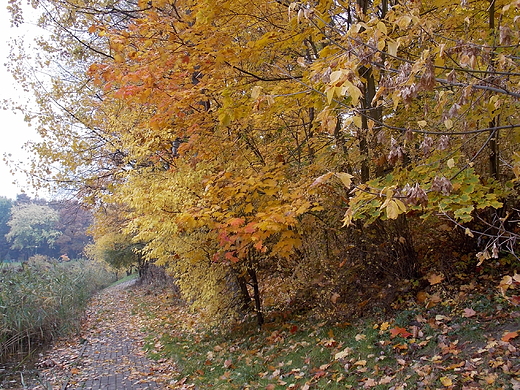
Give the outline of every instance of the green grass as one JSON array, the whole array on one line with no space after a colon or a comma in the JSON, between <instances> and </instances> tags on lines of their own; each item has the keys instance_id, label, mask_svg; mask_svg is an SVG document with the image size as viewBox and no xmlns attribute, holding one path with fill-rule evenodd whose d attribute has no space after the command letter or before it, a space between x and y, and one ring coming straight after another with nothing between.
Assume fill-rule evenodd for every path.
<instances>
[{"instance_id":1,"label":"green grass","mask_svg":"<svg viewBox=\"0 0 520 390\"><path fill-rule=\"evenodd\" d=\"M138 278L138 273L133 273L130 275L128 275L120 279L119 279L110 285L110 287L115 286L128 281L133 280Z\"/></svg>"}]
</instances>

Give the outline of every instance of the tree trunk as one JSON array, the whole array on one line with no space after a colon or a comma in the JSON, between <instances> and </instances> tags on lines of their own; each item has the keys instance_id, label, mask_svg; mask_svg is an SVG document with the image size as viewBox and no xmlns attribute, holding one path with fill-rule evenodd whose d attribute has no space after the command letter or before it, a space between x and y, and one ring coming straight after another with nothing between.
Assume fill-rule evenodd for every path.
<instances>
[{"instance_id":1,"label":"tree trunk","mask_svg":"<svg viewBox=\"0 0 520 390\"><path fill-rule=\"evenodd\" d=\"M260 328L264 323L264 319L261 304L261 300L258 283L257 276L255 269L249 267L248 272L251 279L251 284L253 288L253 295L255 306L255 310L257 317L257 323Z\"/></svg>"}]
</instances>

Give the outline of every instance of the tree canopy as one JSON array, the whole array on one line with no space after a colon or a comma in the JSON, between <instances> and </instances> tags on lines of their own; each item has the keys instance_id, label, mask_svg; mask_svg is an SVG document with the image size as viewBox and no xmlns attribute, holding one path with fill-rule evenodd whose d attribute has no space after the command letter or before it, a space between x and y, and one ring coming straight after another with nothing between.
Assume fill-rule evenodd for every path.
<instances>
[{"instance_id":1,"label":"tree canopy","mask_svg":"<svg viewBox=\"0 0 520 390\"><path fill-rule=\"evenodd\" d=\"M11 249L27 250L33 254L37 252L37 248L40 246L52 247L61 234L56 228L56 224L59 219L58 213L47 205L40 205L33 203L27 204L19 204L14 206L11 212L11 216L8 222L10 229L9 233L6 235L6 239L11 242Z\"/></svg>"},{"instance_id":2,"label":"tree canopy","mask_svg":"<svg viewBox=\"0 0 520 390\"><path fill-rule=\"evenodd\" d=\"M346 263L353 272L402 277L417 277L425 260L436 262L442 254L434 248L450 234L477 256L480 263L505 251L517 257L518 181L520 170L518 105L520 96L518 3L504 0L408 2L323 0L306 2L223 0L161 0L129 2L41 1L35 4L42 12L41 23L51 34L40 42L39 64L54 74L53 81L32 79L13 54L12 69L26 87L34 89L42 110L36 121L43 141L30 146L36 157L30 174L76 191L79 197L96 208L124 204L122 232L143 245L142 255L166 267L177 277L186 296L223 314L222 307L251 306L262 322L261 291L269 288L261 280L289 280L278 285L277 296L294 297L299 289L311 290L318 279L322 296L347 296L346 286L356 278L342 268ZM16 23L21 14L14 1L12 18Z\"/></svg>"}]
</instances>

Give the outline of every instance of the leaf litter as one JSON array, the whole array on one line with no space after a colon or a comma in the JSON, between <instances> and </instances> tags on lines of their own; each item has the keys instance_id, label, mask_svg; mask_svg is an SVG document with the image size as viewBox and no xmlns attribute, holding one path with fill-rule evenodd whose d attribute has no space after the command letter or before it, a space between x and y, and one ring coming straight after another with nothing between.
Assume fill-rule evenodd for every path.
<instances>
[{"instance_id":1,"label":"leaf litter","mask_svg":"<svg viewBox=\"0 0 520 390\"><path fill-rule=\"evenodd\" d=\"M439 302L423 301L411 297L391 316L361 319L348 323L318 322L302 316L279 317L268 312L266 324L260 330L252 324L231 325L219 328L208 328L201 314L190 310L188 306L174 302L167 291L156 291L152 294L144 289L135 289L116 304L126 306L128 315L114 319L110 294L97 297L87 315L80 336L73 340L61 340L50 353L41 358L42 375L54 388L69 376L78 383L82 380L83 366L78 364L82 338L96 340L102 327L115 326L123 328L135 341L154 362L147 372L137 371L131 373L136 381L157 381L163 389L200 389L207 388L230 389L385 389L396 390L409 388L424 389L520 389L520 314L513 302L498 291L486 292L478 288L478 283L457 286L458 293L449 295L443 289L444 281L434 277L429 294L439 296Z\"/></svg>"}]
</instances>

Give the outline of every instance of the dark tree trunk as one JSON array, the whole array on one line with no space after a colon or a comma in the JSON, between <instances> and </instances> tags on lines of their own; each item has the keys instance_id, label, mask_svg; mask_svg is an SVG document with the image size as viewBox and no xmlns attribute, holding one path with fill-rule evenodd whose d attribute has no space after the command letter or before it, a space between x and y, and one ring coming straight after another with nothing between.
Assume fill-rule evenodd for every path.
<instances>
[{"instance_id":1,"label":"dark tree trunk","mask_svg":"<svg viewBox=\"0 0 520 390\"><path fill-rule=\"evenodd\" d=\"M257 323L260 328L264 323L264 319L261 304L261 300L258 283L257 276L255 269L249 267L248 272L251 279L251 284L253 288L253 295L255 306L255 310L257 318Z\"/></svg>"}]
</instances>

